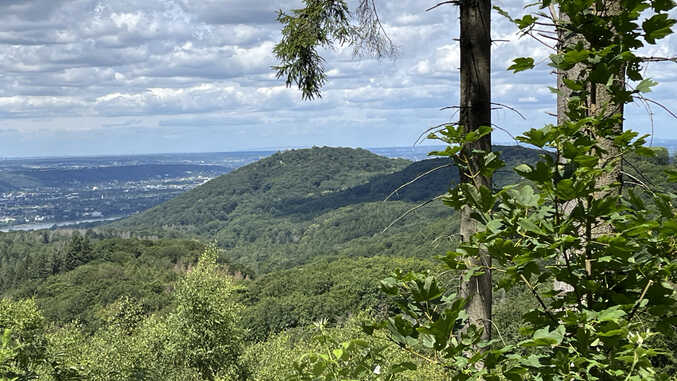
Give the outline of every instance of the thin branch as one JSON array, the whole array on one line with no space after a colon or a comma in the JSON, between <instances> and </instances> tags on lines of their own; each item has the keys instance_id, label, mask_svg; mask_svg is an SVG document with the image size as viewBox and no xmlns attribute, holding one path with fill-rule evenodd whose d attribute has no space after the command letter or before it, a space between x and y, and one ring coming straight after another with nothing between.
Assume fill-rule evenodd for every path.
<instances>
[{"instance_id":1,"label":"thin branch","mask_svg":"<svg viewBox=\"0 0 677 381\"><path fill-rule=\"evenodd\" d=\"M559 43L562 41L559 38L550 36L539 32L538 35L544 38L545 38L556 41Z\"/></svg>"},{"instance_id":2,"label":"thin branch","mask_svg":"<svg viewBox=\"0 0 677 381\"><path fill-rule=\"evenodd\" d=\"M649 145L653 147L654 137L655 126L654 121L654 113L652 109L650 104L644 99L639 98L645 108L648 115L650 119L651 131L651 137Z\"/></svg>"},{"instance_id":3,"label":"thin branch","mask_svg":"<svg viewBox=\"0 0 677 381\"><path fill-rule=\"evenodd\" d=\"M623 157L623 163L627 164L628 165L640 176L648 183L653 187L657 189L658 187L641 171L631 162Z\"/></svg>"},{"instance_id":4,"label":"thin branch","mask_svg":"<svg viewBox=\"0 0 677 381\"><path fill-rule=\"evenodd\" d=\"M677 57L660 57L654 56L646 57L640 56L639 59L644 62L667 62L665 61L677 63Z\"/></svg>"},{"instance_id":5,"label":"thin branch","mask_svg":"<svg viewBox=\"0 0 677 381\"><path fill-rule=\"evenodd\" d=\"M658 106L668 113L671 116L676 119L677 119L677 115L665 106L662 104L649 98L647 98L637 93L636 97L645 101L648 102L652 103Z\"/></svg>"},{"instance_id":6,"label":"thin branch","mask_svg":"<svg viewBox=\"0 0 677 381\"><path fill-rule=\"evenodd\" d=\"M543 41L537 37L532 33L529 32L525 34L527 34L533 38L538 42L547 47L553 50L557 50L556 49L555 47L548 44Z\"/></svg>"},{"instance_id":7,"label":"thin branch","mask_svg":"<svg viewBox=\"0 0 677 381\"><path fill-rule=\"evenodd\" d=\"M551 34L556 34L556 31L553 31L541 29L532 29L533 32L539 32L540 35L540 33Z\"/></svg>"},{"instance_id":8,"label":"thin branch","mask_svg":"<svg viewBox=\"0 0 677 381\"><path fill-rule=\"evenodd\" d=\"M457 105L453 106L447 106L440 108L440 111L442 111L450 109L458 109L467 108L467 106L460 106Z\"/></svg>"},{"instance_id":9,"label":"thin branch","mask_svg":"<svg viewBox=\"0 0 677 381\"><path fill-rule=\"evenodd\" d=\"M491 102L492 105L494 105L502 107L510 110L514 112L518 115L524 120L527 120L527 118L520 112L515 108L501 103Z\"/></svg>"},{"instance_id":10,"label":"thin branch","mask_svg":"<svg viewBox=\"0 0 677 381\"><path fill-rule=\"evenodd\" d=\"M458 123L445 123L435 126L431 127L422 132L416 140L414 144L414 146L420 142L422 139L423 141L423 136L429 133L434 130L443 128L449 125L455 125Z\"/></svg>"},{"instance_id":11,"label":"thin branch","mask_svg":"<svg viewBox=\"0 0 677 381\"><path fill-rule=\"evenodd\" d=\"M494 321L490 319L490 322L496 330L498 334L500 339L505 347L506 346L508 346L503 338L501 333L498 327L494 322Z\"/></svg>"},{"instance_id":12,"label":"thin branch","mask_svg":"<svg viewBox=\"0 0 677 381\"><path fill-rule=\"evenodd\" d=\"M434 9L443 5L448 4L459 5L461 1L457 0L450 0L448 1L443 1L427 9L426 8L426 12L430 11Z\"/></svg>"},{"instance_id":13,"label":"thin branch","mask_svg":"<svg viewBox=\"0 0 677 381\"><path fill-rule=\"evenodd\" d=\"M647 191L653 195L655 195L655 192L643 182L636 177L624 171L621 171L622 174L631 178L635 183L636 184L642 187Z\"/></svg>"},{"instance_id":14,"label":"thin branch","mask_svg":"<svg viewBox=\"0 0 677 381\"><path fill-rule=\"evenodd\" d=\"M551 18L556 24L560 21L555 8L554 4L551 3L548 8L550 13ZM559 28L559 25L558 26Z\"/></svg>"},{"instance_id":15,"label":"thin branch","mask_svg":"<svg viewBox=\"0 0 677 381\"><path fill-rule=\"evenodd\" d=\"M515 136L510 133L507 129L501 127L496 124L492 123L492 127L496 128L496 129L500 130L505 133L515 142L517 146L521 146L521 142L518 140L517 140ZM508 172L513 172L511 171L505 171Z\"/></svg>"},{"instance_id":16,"label":"thin branch","mask_svg":"<svg viewBox=\"0 0 677 381\"><path fill-rule=\"evenodd\" d=\"M534 24L544 26L557 27L557 25L553 23L534 22Z\"/></svg>"},{"instance_id":17,"label":"thin branch","mask_svg":"<svg viewBox=\"0 0 677 381\"><path fill-rule=\"evenodd\" d=\"M639 300L636 302L627 320L631 320L635 314L646 294L649 288L653 283L653 280L649 280L647 284L643 290Z\"/></svg>"},{"instance_id":18,"label":"thin branch","mask_svg":"<svg viewBox=\"0 0 677 381\"><path fill-rule=\"evenodd\" d=\"M402 189L412 184L422 178L438 170L452 166L452 164L448 164L440 166L439 166L419 175L412 180L400 186L389 194L384 200L384 202L389 200L392 196Z\"/></svg>"},{"instance_id":19,"label":"thin branch","mask_svg":"<svg viewBox=\"0 0 677 381\"><path fill-rule=\"evenodd\" d=\"M540 296L536 291L535 289L526 278L523 274L520 274L521 279L525 282L528 287L536 298L541 306L549 317L553 322L553 323L557 324L557 321L554 316L550 311Z\"/></svg>"},{"instance_id":20,"label":"thin branch","mask_svg":"<svg viewBox=\"0 0 677 381\"><path fill-rule=\"evenodd\" d=\"M411 208L394 220L381 232L385 233L388 229L411 213L445 196L447 194L443 194L435 197L421 204L415 206Z\"/></svg>"},{"instance_id":21,"label":"thin branch","mask_svg":"<svg viewBox=\"0 0 677 381\"><path fill-rule=\"evenodd\" d=\"M385 29L380 19L376 6L372 0L361 0L357 10L359 25L354 28L359 37L351 42L354 46L353 56L364 56L365 52L375 54L376 58L380 59L384 57L395 57L398 50Z\"/></svg>"}]
</instances>

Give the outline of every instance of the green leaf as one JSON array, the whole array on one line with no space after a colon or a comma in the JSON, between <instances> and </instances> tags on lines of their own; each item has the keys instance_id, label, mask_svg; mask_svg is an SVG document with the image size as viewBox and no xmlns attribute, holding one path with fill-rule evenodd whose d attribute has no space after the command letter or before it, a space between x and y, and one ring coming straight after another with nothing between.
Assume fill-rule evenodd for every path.
<instances>
[{"instance_id":1,"label":"green leaf","mask_svg":"<svg viewBox=\"0 0 677 381\"><path fill-rule=\"evenodd\" d=\"M514 23L521 29L525 29L530 27L533 26L537 19L537 18L531 15L525 15L524 17L520 18L514 20Z\"/></svg>"},{"instance_id":2,"label":"green leaf","mask_svg":"<svg viewBox=\"0 0 677 381\"><path fill-rule=\"evenodd\" d=\"M446 309L442 315L443 316L427 327L418 328L420 333L432 336L432 340L427 339L429 345L431 340L434 342L432 347L438 350L444 349L447 345L452 336L454 326L459 317L459 313L463 310L465 303L463 299L456 299L450 308Z\"/></svg>"},{"instance_id":3,"label":"green leaf","mask_svg":"<svg viewBox=\"0 0 677 381\"><path fill-rule=\"evenodd\" d=\"M651 3L654 10L654 11L659 12L668 11L675 7L675 2L672 0L653 0Z\"/></svg>"},{"instance_id":4,"label":"green leaf","mask_svg":"<svg viewBox=\"0 0 677 381\"><path fill-rule=\"evenodd\" d=\"M525 132L523 136L518 136L516 140L542 148L544 146L549 142L551 138L552 126L547 126L540 129L531 129Z\"/></svg>"},{"instance_id":5,"label":"green leaf","mask_svg":"<svg viewBox=\"0 0 677 381\"><path fill-rule=\"evenodd\" d=\"M664 38L672 33L671 26L675 24L676 20L670 19L668 14L656 14L651 17L643 22L642 27L645 33L644 37L647 42L651 44L655 44L656 40Z\"/></svg>"},{"instance_id":6,"label":"green leaf","mask_svg":"<svg viewBox=\"0 0 677 381\"><path fill-rule=\"evenodd\" d=\"M658 83L650 79L644 79L635 87L635 91L641 93L647 93L652 91L652 87L656 86Z\"/></svg>"},{"instance_id":7,"label":"green leaf","mask_svg":"<svg viewBox=\"0 0 677 381\"><path fill-rule=\"evenodd\" d=\"M588 58L591 53L588 49L581 49L579 50L571 50L566 52L562 58L562 63L567 69L574 66L579 63L583 62Z\"/></svg>"},{"instance_id":8,"label":"green leaf","mask_svg":"<svg viewBox=\"0 0 677 381\"><path fill-rule=\"evenodd\" d=\"M507 70L511 70L515 73L522 71L528 70L532 69L535 65L534 64L534 59L530 57L521 57L513 60L513 65L509 66Z\"/></svg>"},{"instance_id":9,"label":"green leaf","mask_svg":"<svg viewBox=\"0 0 677 381\"><path fill-rule=\"evenodd\" d=\"M526 175L527 175L533 172L533 170L531 166L527 164L521 164L514 168L514 170L520 175L526 177Z\"/></svg>"},{"instance_id":10,"label":"green leaf","mask_svg":"<svg viewBox=\"0 0 677 381\"><path fill-rule=\"evenodd\" d=\"M512 19L508 12L498 6L495 5L491 7L498 12L497 13L502 16L506 18L512 22L514 22L514 19Z\"/></svg>"},{"instance_id":11,"label":"green leaf","mask_svg":"<svg viewBox=\"0 0 677 381\"><path fill-rule=\"evenodd\" d=\"M519 221L519 225L523 230L540 235L545 235L545 231L544 231L530 218L528 219L523 219Z\"/></svg>"},{"instance_id":12,"label":"green leaf","mask_svg":"<svg viewBox=\"0 0 677 381\"><path fill-rule=\"evenodd\" d=\"M577 197L577 193L574 187L574 181L571 179L563 179L557 183L556 189L556 193L558 197L565 201L571 200Z\"/></svg>"},{"instance_id":13,"label":"green leaf","mask_svg":"<svg viewBox=\"0 0 677 381\"><path fill-rule=\"evenodd\" d=\"M555 330L549 331L548 327L545 327L534 332L534 334L531 340L527 340L519 344L528 347L531 346L550 346L554 347L560 344L563 340L565 332L565 328L563 325L559 325Z\"/></svg>"},{"instance_id":14,"label":"green leaf","mask_svg":"<svg viewBox=\"0 0 677 381\"><path fill-rule=\"evenodd\" d=\"M530 367L534 368L538 368L542 367L539 360L540 358L541 357L534 354L532 354L526 358L522 358L520 362L524 365Z\"/></svg>"},{"instance_id":15,"label":"green leaf","mask_svg":"<svg viewBox=\"0 0 677 381\"><path fill-rule=\"evenodd\" d=\"M582 167L586 167L590 168L596 166L599 160L599 158L598 157L590 155L579 155L574 158L574 161Z\"/></svg>"},{"instance_id":16,"label":"green leaf","mask_svg":"<svg viewBox=\"0 0 677 381\"><path fill-rule=\"evenodd\" d=\"M495 171L505 166L504 161L500 159L498 153L494 152L490 152L484 156L484 164L481 170L482 175L489 177L493 175Z\"/></svg>"},{"instance_id":17,"label":"green leaf","mask_svg":"<svg viewBox=\"0 0 677 381\"><path fill-rule=\"evenodd\" d=\"M508 193L513 197L515 202L524 207L534 207L538 206L539 197L535 193L532 187L528 185L526 185L518 189L511 189Z\"/></svg>"},{"instance_id":18,"label":"green leaf","mask_svg":"<svg viewBox=\"0 0 677 381\"><path fill-rule=\"evenodd\" d=\"M580 91L584 90L584 86L581 82L573 80L571 80L567 78L563 78L562 80L565 85L565 86L574 91Z\"/></svg>"},{"instance_id":19,"label":"green leaf","mask_svg":"<svg viewBox=\"0 0 677 381\"><path fill-rule=\"evenodd\" d=\"M619 306L615 306L599 312L597 319L600 322L604 322L609 321L613 322L618 323L619 319L626 315L625 311L621 310Z\"/></svg>"},{"instance_id":20,"label":"green leaf","mask_svg":"<svg viewBox=\"0 0 677 381\"><path fill-rule=\"evenodd\" d=\"M488 230L493 233L498 233L500 232L502 227L503 227L503 223L499 220L496 219L489 221L486 226L487 230Z\"/></svg>"},{"instance_id":21,"label":"green leaf","mask_svg":"<svg viewBox=\"0 0 677 381\"><path fill-rule=\"evenodd\" d=\"M433 151L428 153L428 157L429 156L453 157L460 152L461 148L460 146L447 146L444 151Z\"/></svg>"}]
</instances>

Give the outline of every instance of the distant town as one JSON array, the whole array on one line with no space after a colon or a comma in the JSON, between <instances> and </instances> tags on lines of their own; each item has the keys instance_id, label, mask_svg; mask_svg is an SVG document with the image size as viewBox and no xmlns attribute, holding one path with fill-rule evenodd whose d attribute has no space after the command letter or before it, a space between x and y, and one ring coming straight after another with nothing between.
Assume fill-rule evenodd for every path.
<instances>
[{"instance_id":1,"label":"distant town","mask_svg":"<svg viewBox=\"0 0 677 381\"><path fill-rule=\"evenodd\" d=\"M0 160L0 230L26 230L36 228L48 228L55 224L90 222L120 218L150 208L229 171L267 156L272 152L238 152L232 153L153 155L102 157L19 159Z\"/></svg>"}]
</instances>

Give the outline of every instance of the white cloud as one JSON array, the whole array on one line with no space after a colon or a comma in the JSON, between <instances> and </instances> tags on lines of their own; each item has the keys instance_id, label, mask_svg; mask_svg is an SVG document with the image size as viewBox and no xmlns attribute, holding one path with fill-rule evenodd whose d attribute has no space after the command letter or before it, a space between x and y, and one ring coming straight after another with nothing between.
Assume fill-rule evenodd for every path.
<instances>
[{"instance_id":1,"label":"white cloud","mask_svg":"<svg viewBox=\"0 0 677 381\"><path fill-rule=\"evenodd\" d=\"M378 3L381 19L400 52L394 60L353 59L350 47L320 51L325 57L329 79L321 100L302 103L298 90L285 88L283 80L275 78L271 66L277 64L271 51L281 35L275 19L277 10L301 6L301 0L115 0L28 0L20 2L0 2L0 121L3 131L71 130L76 123L94 136L109 136L103 131L125 131L131 135L136 127L150 134L168 129L167 135L180 135L196 144L220 136L219 127L232 136L249 137L253 142L238 141L242 147L279 144L344 144L372 146L395 142L408 145L423 129L454 118L453 112L438 109L458 103L459 45L454 39L458 36L458 12L455 6L444 6L426 13L427 3L414 0ZM513 25L493 12L492 38L505 41L493 45L493 94L495 101L517 107L530 118L524 123L511 113L495 112L502 126L515 133L546 121L544 112L554 108L554 98L546 87L554 85L554 76L544 63L551 51L530 38L519 38ZM674 88L677 78L671 64L650 64L647 74L661 82L652 95L674 109L677 105ZM542 64L534 70L514 75L506 70L515 57L530 55ZM641 54L666 56L677 55L677 38L673 37L643 50ZM496 4L517 15L523 12L524 1L504 0ZM677 136L674 130L661 126L656 129L657 135ZM629 119L642 112L631 108ZM251 131L266 131L260 138ZM383 129L393 131L384 138ZM16 135L4 134L5 141Z\"/></svg>"}]
</instances>

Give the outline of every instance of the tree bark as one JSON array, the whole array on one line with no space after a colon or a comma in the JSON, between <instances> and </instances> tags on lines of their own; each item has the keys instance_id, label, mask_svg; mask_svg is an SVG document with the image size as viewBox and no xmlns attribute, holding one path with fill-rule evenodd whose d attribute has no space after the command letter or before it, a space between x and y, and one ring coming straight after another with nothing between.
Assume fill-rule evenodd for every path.
<instances>
[{"instance_id":1,"label":"tree bark","mask_svg":"<svg viewBox=\"0 0 677 381\"><path fill-rule=\"evenodd\" d=\"M491 49L490 24L491 6L489 0L466 0L460 2L460 16L461 30L460 37L461 63L460 125L464 128L466 133L477 129L482 126L491 126ZM461 284L461 296L469 299L466 309L471 323L484 329L483 338L490 339L492 328L491 321L492 299L491 270L491 258L483 253L477 258L473 258L472 263L486 268L485 273ZM468 162L469 170L460 169L460 181L473 184L477 187L481 186L492 187L492 179L478 174L483 156L473 153L474 150L491 151L491 138L490 134L478 141L464 146L461 154ZM461 209L460 233L464 241L469 241L471 236L478 231L478 224L471 217L471 210L467 206Z\"/></svg>"}]
</instances>

